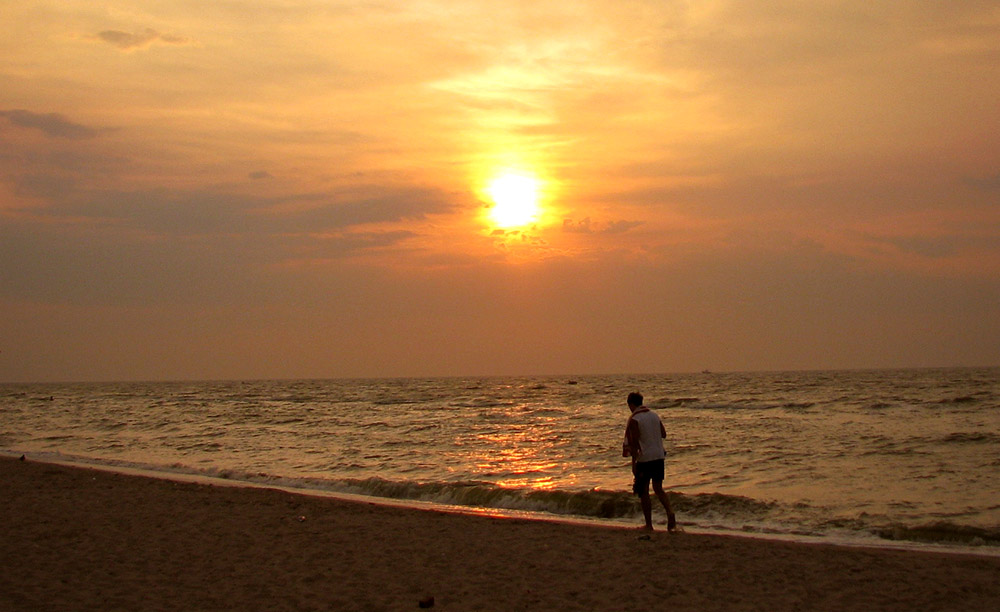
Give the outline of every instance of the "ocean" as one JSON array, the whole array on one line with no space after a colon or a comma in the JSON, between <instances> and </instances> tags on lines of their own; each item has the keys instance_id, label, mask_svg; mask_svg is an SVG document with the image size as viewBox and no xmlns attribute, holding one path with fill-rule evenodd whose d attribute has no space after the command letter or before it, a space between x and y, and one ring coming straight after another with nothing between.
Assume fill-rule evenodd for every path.
<instances>
[{"instance_id":1,"label":"ocean","mask_svg":"<svg viewBox=\"0 0 1000 612\"><path fill-rule=\"evenodd\" d=\"M668 433L665 487L684 530L867 545L954 549L982 554L1000 554L1000 369L935 369L582 376L466 377L461 378L25 384L0 384L0 448L5 454L120 469L136 468L168 476L180 474L327 493L334 492L516 514L639 525L642 517L631 487L628 459L620 457L628 391L637 390L662 418ZM654 520L662 528L666 516L654 505Z\"/></svg>"}]
</instances>

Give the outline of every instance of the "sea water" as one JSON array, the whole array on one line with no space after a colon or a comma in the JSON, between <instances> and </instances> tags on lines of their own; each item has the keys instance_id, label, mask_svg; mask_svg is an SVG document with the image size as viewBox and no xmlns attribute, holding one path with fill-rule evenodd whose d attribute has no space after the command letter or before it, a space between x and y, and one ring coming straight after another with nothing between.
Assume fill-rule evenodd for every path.
<instances>
[{"instance_id":1,"label":"sea water","mask_svg":"<svg viewBox=\"0 0 1000 612\"><path fill-rule=\"evenodd\" d=\"M0 384L0 448L8 454L173 474L192 474L253 483L490 509L504 509L636 524L642 516L630 486L629 460L620 456L628 391L642 391L647 405L661 415L667 431L666 486L680 521L688 529L868 543L928 542L988 554L1000 552L1000 368L643 375L486 377L406 379L37 384Z\"/></svg>"}]
</instances>

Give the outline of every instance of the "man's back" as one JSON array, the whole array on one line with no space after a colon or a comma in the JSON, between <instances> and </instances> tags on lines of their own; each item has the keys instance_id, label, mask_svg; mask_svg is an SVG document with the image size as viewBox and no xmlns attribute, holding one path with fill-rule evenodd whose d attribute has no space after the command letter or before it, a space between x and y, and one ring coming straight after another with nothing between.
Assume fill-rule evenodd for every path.
<instances>
[{"instance_id":1,"label":"man's back","mask_svg":"<svg viewBox=\"0 0 1000 612\"><path fill-rule=\"evenodd\" d=\"M665 454L662 441L664 436L664 430L660 419L656 413L646 408L639 408L630 417L630 428L635 422L635 438L638 448L637 462L643 462L663 459Z\"/></svg>"}]
</instances>

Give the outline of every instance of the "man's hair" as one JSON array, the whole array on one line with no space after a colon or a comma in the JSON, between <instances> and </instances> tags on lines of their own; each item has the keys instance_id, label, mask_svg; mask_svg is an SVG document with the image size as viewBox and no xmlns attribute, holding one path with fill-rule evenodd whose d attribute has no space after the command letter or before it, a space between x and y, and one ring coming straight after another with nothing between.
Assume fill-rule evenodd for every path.
<instances>
[{"instance_id":1,"label":"man's hair","mask_svg":"<svg viewBox=\"0 0 1000 612\"><path fill-rule=\"evenodd\" d=\"M628 395L627 400L628 405L636 407L643 405L643 395L637 392L633 392Z\"/></svg>"}]
</instances>

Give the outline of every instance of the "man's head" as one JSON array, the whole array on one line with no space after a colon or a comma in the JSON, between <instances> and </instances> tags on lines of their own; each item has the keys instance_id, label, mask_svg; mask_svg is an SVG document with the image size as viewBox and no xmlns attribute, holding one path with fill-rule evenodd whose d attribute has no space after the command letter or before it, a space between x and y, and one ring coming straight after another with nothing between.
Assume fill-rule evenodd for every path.
<instances>
[{"instance_id":1,"label":"man's head","mask_svg":"<svg viewBox=\"0 0 1000 612\"><path fill-rule=\"evenodd\" d=\"M633 409L639 407L643 405L643 397L641 393L633 392L628 395L627 399L627 403L629 407Z\"/></svg>"}]
</instances>

